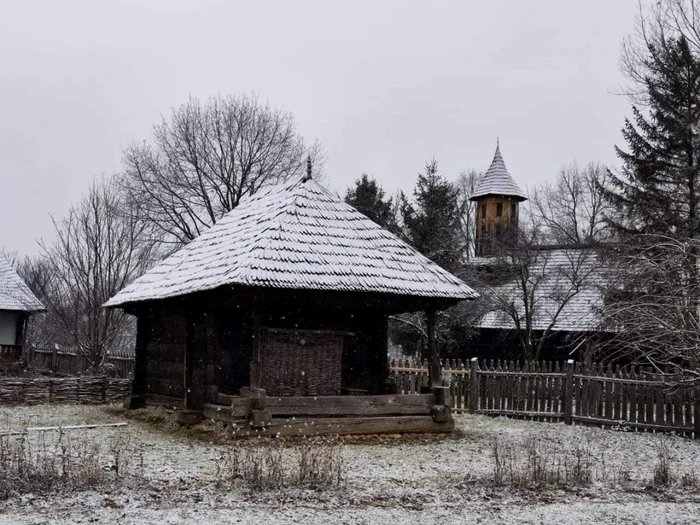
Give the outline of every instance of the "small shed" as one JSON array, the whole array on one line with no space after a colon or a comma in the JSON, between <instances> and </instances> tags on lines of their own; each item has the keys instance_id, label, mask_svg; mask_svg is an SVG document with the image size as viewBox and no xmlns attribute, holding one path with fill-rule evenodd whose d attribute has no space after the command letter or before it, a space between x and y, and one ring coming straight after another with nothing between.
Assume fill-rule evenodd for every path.
<instances>
[{"instance_id":1,"label":"small shed","mask_svg":"<svg viewBox=\"0 0 700 525\"><path fill-rule=\"evenodd\" d=\"M18 360L22 354L25 337L27 321L32 314L44 311L44 306L31 291L27 285L7 260L0 254L0 358L11 360Z\"/></svg>"},{"instance_id":2,"label":"small shed","mask_svg":"<svg viewBox=\"0 0 700 525\"><path fill-rule=\"evenodd\" d=\"M428 313L432 354L431 381L437 388L441 385L434 339L434 313L463 300L478 297L475 291L306 176L263 190L244 200L215 225L108 300L105 307L119 307L138 317L135 373L131 406L149 403L175 405L238 425L247 432L290 433L359 433L421 431L450 428L449 410L433 410L447 404L440 390L420 396L400 396L388 381L387 324L388 315L423 310Z\"/></svg>"}]
</instances>

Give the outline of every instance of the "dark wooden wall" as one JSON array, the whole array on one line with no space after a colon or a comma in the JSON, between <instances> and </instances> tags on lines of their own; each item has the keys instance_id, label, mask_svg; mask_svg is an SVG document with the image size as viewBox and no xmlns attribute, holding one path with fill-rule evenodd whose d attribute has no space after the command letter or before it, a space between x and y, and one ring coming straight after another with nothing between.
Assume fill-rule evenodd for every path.
<instances>
[{"instance_id":1,"label":"dark wooden wall","mask_svg":"<svg viewBox=\"0 0 700 525\"><path fill-rule=\"evenodd\" d=\"M149 316L148 329L148 339L146 343L146 378L145 385L147 394L153 394L183 398L185 393L183 372L187 335L186 315L182 314L155 313Z\"/></svg>"},{"instance_id":2,"label":"dark wooden wall","mask_svg":"<svg viewBox=\"0 0 700 525\"><path fill-rule=\"evenodd\" d=\"M219 393L238 394L241 387L250 386L250 363L252 355L253 339L253 332L250 308L235 306L233 308L217 311L215 316L218 342L215 367L216 383Z\"/></svg>"},{"instance_id":3,"label":"dark wooden wall","mask_svg":"<svg viewBox=\"0 0 700 525\"><path fill-rule=\"evenodd\" d=\"M389 374L387 359L387 313L380 309L371 308L348 307L340 301L334 301L321 305L303 300L278 300L273 296L254 304L250 301L209 302L196 305L187 300L139 312L139 330L145 327L146 337L139 335L139 348L144 347L142 391L147 394L181 398L188 407L198 407L203 403L215 401L217 393L238 394L241 388L251 385L251 362L253 355L255 317L262 327L307 330L328 330L353 333L344 337L342 359L342 389L359 389L371 394L385 393L387 379Z\"/></svg>"}]
</instances>

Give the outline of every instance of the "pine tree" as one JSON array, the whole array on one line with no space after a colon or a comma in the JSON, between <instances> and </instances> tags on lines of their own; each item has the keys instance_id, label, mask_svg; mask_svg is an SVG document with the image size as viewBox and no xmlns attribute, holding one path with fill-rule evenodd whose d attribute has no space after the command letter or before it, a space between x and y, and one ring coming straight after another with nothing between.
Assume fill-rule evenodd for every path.
<instances>
[{"instance_id":1,"label":"pine tree","mask_svg":"<svg viewBox=\"0 0 700 525\"><path fill-rule=\"evenodd\" d=\"M611 218L611 222L621 234L647 233L667 235L673 237L697 237L700 232L700 179L700 62L683 37L677 40L665 40L649 47L646 87L649 104L649 114L645 115L639 108L633 106L634 121L626 120L622 133L630 151L615 148L624 164L620 174L611 176L612 187L606 191L606 196L621 212L620 216Z\"/></svg>"},{"instance_id":2,"label":"pine tree","mask_svg":"<svg viewBox=\"0 0 700 525\"><path fill-rule=\"evenodd\" d=\"M630 151L616 150L624 165L620 174L611 176L611 186L603 194L619 209L619 215L608 218L619 234L619 242L609 250L608 258L611 262L610 286L607 292L604 315L619 348L646 362L670 368L681 374L699 375L700 363L700 214L700 61L684 38L667 39L661 36L649 45L644 60L646 113L633 106L634 122L626 120L622 132Z\"/></svg>"},{"instance_id":3,"label":"pine tree","mask_svg":"<svg viewBox=\"0 0 700 525\"><path fill-rule=\"evenodd\" d=\"M347 189L345 197L346 202L375 222L384 228L396 232L396 219L392 199L385 199L385 192L375 179L363 172L362 176L355 181L354 186Z\"/></svg>"},{"instance_id":4,"label":"pine tree","mask_svg":"<svg viewBox=\"0 0 700 525\"><path fill-rule=\"evenodd\" d=\"M414 200L413 204L403 196L401 210L406 240L427 257L449 271L456 271L464 257L464 243L460 234L459 188L439 175L437 161L433 160L427 163L423 173L419 174L414 191Z\"/></svg>"}]
</instances>

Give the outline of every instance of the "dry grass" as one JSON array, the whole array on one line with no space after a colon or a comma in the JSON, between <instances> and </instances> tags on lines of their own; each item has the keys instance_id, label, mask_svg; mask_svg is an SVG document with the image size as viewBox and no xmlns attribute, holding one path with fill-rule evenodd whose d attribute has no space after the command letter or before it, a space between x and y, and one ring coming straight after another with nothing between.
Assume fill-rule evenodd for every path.
<instances>
[{"instance_id":1,"label":"dry grass","mask_svg":"<svg viewBox=\"0 0 700 525\"><path fill-rule=\"evenodd\" d=\"M540 488L550 486L582 486L589 485L594 479L594 468L597 462L586 445L580 444L569 450L565 448L542 443L537 439L532 437L523 442L507 442L497 439L492 443L493 463L492 482L498 486L511 486L523 488Z\"/></svg>"},{"instance_id":2,"label":"dry grass","mask_svg":"<svg viewBox=\"0 0 700 525\"><path fill-rule=\"evenodd\" d=\"M644 488L664 489L679 486L685 488L694 488L698 486L696 474L693 469L680 473L672 457L667 437L662 434L656 438L656 459L648 478L638 479L635 484L629 471L622 467L614 469L606 462L605 452L594 453L590 444L584 441L573 444L555 444L543 442L532 436L522 441L495 439L491 447L493 463L489 481L498 486L532 489L584 487L596 482L613 485L621 485L633 490Z\"/></svg>"},{"instance_id":3,"label":"dry grass","mask_svg":"<svg viewBox=\"0 0 700 525\"><path fill-rule=\"evenodd\" d=\"M0 500L16 495L28 493L39 494L64 490L79 490L104 486L126 478L140 478L143 468L143 460L130 443L119 439L106 448L83 434L72 434L59 430L55 432L42 432L0 436Z\"/></svg>"},{"instance_id":4,"label":"dry grass","mask_svg":"<svg viewBox=\"0 0 700 525\"><path fill-rule=\"evenodd\" d=\"M344 477L342 455L342 445L337 439L308 438L285 444L278 440L263 438L261 439L235 441L223 451L217 464L216 478L218 487L226 489L242 484L252 491L257 492L293 487L300 488L325 489L340 487Z\"/></svg>"}]
</instances>

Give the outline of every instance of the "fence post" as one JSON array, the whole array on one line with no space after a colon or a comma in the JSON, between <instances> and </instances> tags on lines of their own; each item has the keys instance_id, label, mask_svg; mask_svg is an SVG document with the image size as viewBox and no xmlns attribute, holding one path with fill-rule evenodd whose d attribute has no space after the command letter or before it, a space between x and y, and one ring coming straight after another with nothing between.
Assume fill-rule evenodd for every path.
<instances>
[{"instance_id":1,"label":"fence post","mask_svg":"<svg viewBox=\"0 0 700 525\"><path fill-rule=\"evenodd\" d=\"M52 356L52 371L54 374L57 372L58 364L58 344L54 344L54 346Z\"/></svg>"},{"instance_id":2,"label":"fence post","mask_svg":"<svg viewBox=\"0 0 700 525\"><path fill-rule=\"evenodd\" d=\"M564 396L564 421L566 425L571 425L573 421L573 384L574 364L574 360L567 360L565 367Z\"/></svg>"},{"instance_id":3,"label":"fence post","mask_svg":"<svg viewBox=\"0 0 700 525\"><path fill-rule=\"evenodd\" d=\"M469 413L477 413L479 406L479 397L478 378L477 374L478 364L478 358L475 357L471 359L470 374L470 386L469 409Z\"/></svg>"}]
</instances>

